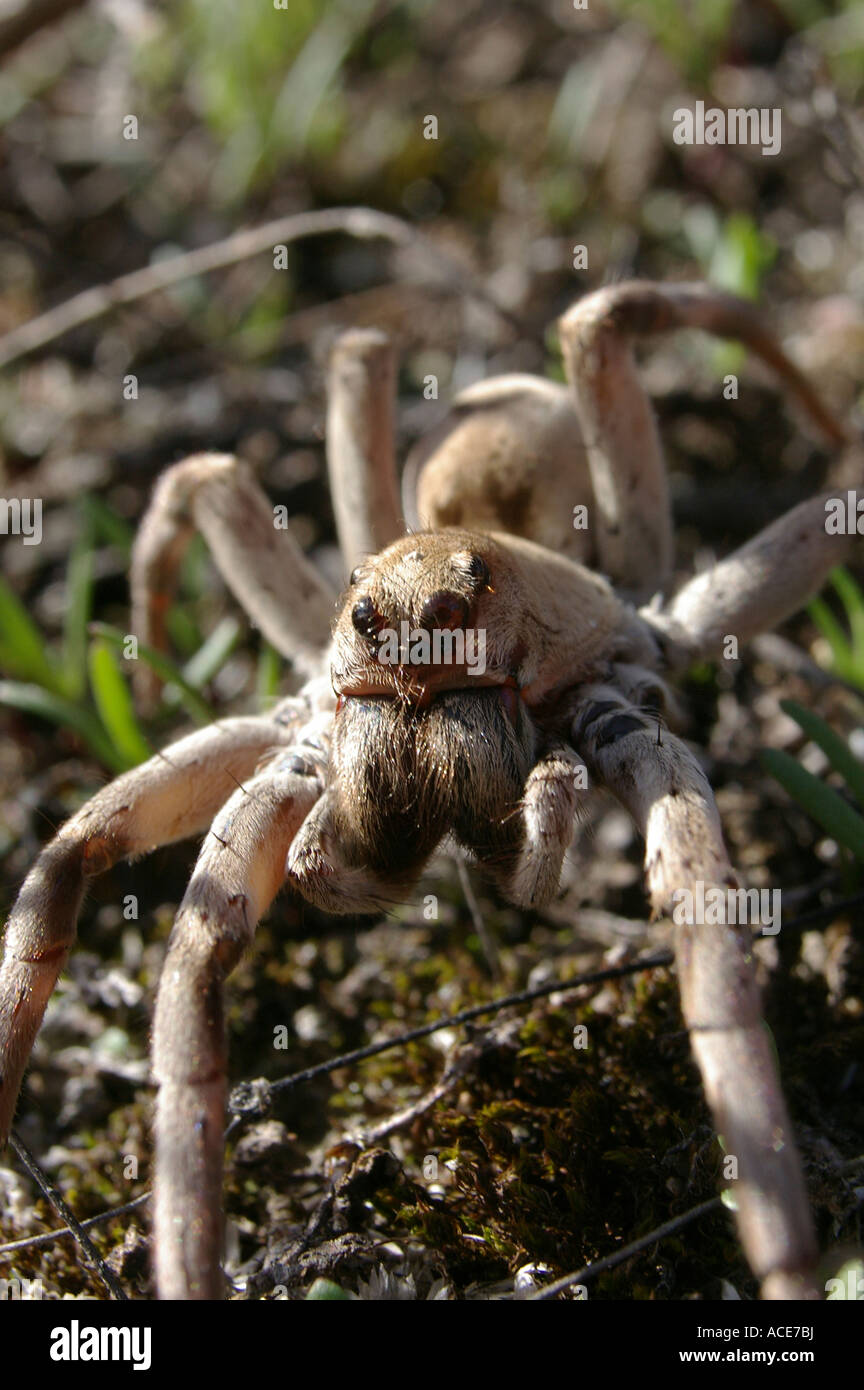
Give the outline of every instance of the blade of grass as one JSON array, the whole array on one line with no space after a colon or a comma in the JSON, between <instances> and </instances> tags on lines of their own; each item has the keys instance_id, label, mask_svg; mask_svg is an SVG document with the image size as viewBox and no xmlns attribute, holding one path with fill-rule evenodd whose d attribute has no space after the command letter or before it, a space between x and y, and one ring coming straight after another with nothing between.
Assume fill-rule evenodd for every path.
<instances>
[{"instance_id":1,"label":"blade of grass","mask_svg":"<svg viewBox=\"0 0 864 1390\"><path fill-rule=\"evenodd\" d=\"M231 617L226 617L217 626L198 650L182 668L183 677L193 689L199 690L215 676L222 667L239 639L241 629L238 621Z\"/></svg>"},{"instance_id":2,"label":"blade of grass","mask_svg":"<svg viewBox=\"0 0 864 1390\"><path fill-rule=\"evenodd\" d=\"M849 789L864 809L864 764L853 753L846 742L819 716L792 700L785 699L780 701L781 709L797 722L807 736L823 750L832 766L844 779Z\"/></svg>"},{"instance_id":3,"label":"blade of grass","mask_svg":"<svg viewBox=\"0 0 864 1390\"><path fill-rule=\"evenodd\" d=\"M5 580L0 577L0 661L9 673L20 680L33 683L59 695L65 694L62 679L47 658L44 638L30 617L25 607Z\"/></svg>"},{"instance_id":4,"label":"blade of grass","mask_svg":"<svg viewBox=\"0 0 864 1390\"><path fill-rule=\"evenodd\" d=\"M80 700L86 688L87 670L87 625L90 614L92 598L92 549L90 536L74 546L67 565L66 584L66 609L64 621L63 654L63 675L65 692L71 699Z\"/></svg>"},{"instance_id":5,"label":"blade of grass","mask_svg":"<svg viewBox=\"0 0 864 1390\"><path fill-rule=\"evenodd\" d=\"M205 641L200 628L183 605L172 605L166 616L166 628L173 647L187 660L191 659Z\"/></svg>"},{"instance_id":6,"label":"blade of grass","mask_svg":"<svg viewBox=\"0 0 864 1390\"><path fill-rule=\"evenodd\" d=\"M170 659L145 644L138 642L138 659L143 660L164 681L175 685L179 692L179 701L195 721L202 725L213 723L217 717L207 703L188 683L181 672ZM122 650L127 640L127 635L108 625L100 623L91 623L88 630L94 637L101 638L115 647Z\"/></svg>"},{"instance_id":7,"label":"blade of grass","mask_svg":"<svg viewBox=\"0 0 864 1390\"><path fill-rule=\"evenodd\" d=\"M267 642L263 642L259 654L256 675L256 684L258 701L261 708L268 709L278 695L281 677L282 659L279 653Z\"/></svg>"},{"instance_id":8,"label":"blade of grass","mask_svg":"<svg viewBox=\"0 0 864 1390\"><path fill-rule=\"evenodd\" d=\"M128 556L131 549L134 533L133 528L110 508L97 496L86 494L80 500L80 507L84 522L94 540L101 538L105 543L115 546Z\"/></svg>"},{"instance_id":9,"label":"blade of grass","mask_svg":"<svg viewBox=\"0 0 864 1390\"><path fill-rule=\"evenodd\" d=\"M115 773L127 770L127 765L110 741L97 718L91 711L39 686L0 679L0 704L37 716L73 731L84 740L101 763Z\"/></svg>"},{"instance_id":10,"label":"blade of grass","mask_svg":"<svg viewBox=\"0 0 864 1390\"><path fill-rule=\"evenodd\" d=\"M103 638L91 642L88 662L91 688L98 712L115 748L130 768L150 758L152 751L138 725L129 688L120 671L111 647Z\"/></svg>"},{"instance_id":11,"label":"blade of grass","mask_svg":"<svg viewBox=\"0 0 864 1390\"><path fill-rule=\"evenodd\" d=\"M807 610L824 638L830 645L835 673L843 679L854 680L854 660L851 646L839 622L823 599L815 598L807 606Z\"/></svg>"},{"instance_id":12,"label":"blade of grass","mask_svg":"<svg viewBox=\"0 0 864 1390\"><path fill-rule=\"evenodd\" d=\"M845 803L839 795L810 773L790 755L778 750L764 750L760 756L764 766L804 810L839 844L850 851L856 859L864 863L864 819Z\"/></svg>"},{"instance_id":13,"label":"blade of grass","mask_svg":"<svg viewBox=\"0 0 864 1390\"><path fill-rule=\"evenodd\" d=\"M207 591L208 581L211 571L211 563L208 549L202 534L194 534L185 552L181 563L178 590L184 598L199 598Z\"/></svg>"},{"instance_id":14,"label":"blade of grass","mask_svg":"<svg viewBox=\"0 0 864 1390\"><path fill-rule=\"evenodd\" d=\"M864 595L852 574L846 568L838 567L831 572L831 579L845 609L852 639L851 643L854 666L860 671L864 669Z\"/></svg>"}]
</instances>

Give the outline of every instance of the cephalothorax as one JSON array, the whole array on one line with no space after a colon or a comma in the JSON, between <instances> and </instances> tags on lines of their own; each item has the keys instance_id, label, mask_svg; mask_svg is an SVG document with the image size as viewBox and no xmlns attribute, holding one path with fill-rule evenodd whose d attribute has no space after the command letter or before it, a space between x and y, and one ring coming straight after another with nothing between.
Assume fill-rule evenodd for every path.
<instances>
[{"instance_id":1,"label":"cephalothorax","mask_svg":"<svg viewBox=\"0 0 864 1390\"><path fill-rule=\"evenodd\" d=\"M632 339L680 324L740 338L772 364L836 444L844 435L746 304L701 287L633 283L603 290L575 304L559 325L570 389L529 377L505 377L471 389L407 460L405 509L414 529L405 535L393 458L394 355L380 333L348 332L334 350L329 383L328 463L348 589L330 635L336 596L283 529L249 471L230 456L198 455L175 466L160 479L134 551L132 629L141 640L163 646L165 610L185 543L200 528L231 588L267 636L307 679L301 690L263 717L221 720L107 786L61 829L30 872L10 918L0 976L0 1142L6 1138L33 1038L70 947L85 881L117 861L210 829L176 920L160 984L154 1032L154 1070L158 1083L155 1251L162 1297L220 1297L220 1208L226 1072L222 985L275 894L286 884L329 912L369 911L406 896L441 839L450 834L518 905L540 904L554 894L579 813L604 786L630 811L646 841L646 875L654 913L668 913L677 889L734 887L713 796L696 756L663 725L673 675L695 658L716 657L729 633L742 643L797 610L844 557L848 540L825 533L824 497L805 502L668 598L674 553L665 468L651 409L634 369ZM718 1129L738 1162L737 1201L742 1242L766 1297L813 1296L814 1240L796 1153L754 982L747 928L693 922L677 926L675 941L684 1015ZM140 695L152 694L152 674L139 672ZM576 509L587 509L588 528L571 526Z\"/></svg>"},{"instance_id":2,"label":"cephalothorax","mask_svg":"<svg viewBox=\"0 0 864 1390\"><path fill-rule=\"evenodd\" d=\"M658 646L647 629L601 577L522 538L452 529L412 534L358 567L352 575L352 592L335 626L330 675L337 698L328 789L292 843L287 867L304 896L330 911L372 909L405 894L444 835L449 832L493 873L510 900L527 905L545 902L556 887L577 807L576 755L567 748L575 688L604 678L614 662L658 657ZM525 817L539 814L547 822L540 844ZM402 639L398 662L391 661L392 634ZM483 656L469 665L465 653Z\"/></svg>"}]
</instances>

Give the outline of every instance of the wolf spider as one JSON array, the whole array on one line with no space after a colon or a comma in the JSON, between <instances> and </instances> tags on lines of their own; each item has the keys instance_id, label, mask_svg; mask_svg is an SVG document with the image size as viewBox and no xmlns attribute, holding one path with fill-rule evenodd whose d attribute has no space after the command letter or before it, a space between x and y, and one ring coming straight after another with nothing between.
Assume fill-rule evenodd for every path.
<instances>
[{"instance_id":1,"label":"wolf spider","mask_svg":"<svg viewBox=\"0 0 864 1390\"><path fill-rule=\"evenodd\" d=\"M168 469L157 485L132 555L133 633L158 649L165 646L164 619L184 549L196 529L204 534L220 572L252 619L306 679L300 691L260 717L223 719L108 784L62 827L26 878L8 924L0 984L0 1143L8 1134L24 1070L48 1000L75 938L77 912L88 881L117 862L207 831L168 945L155 1012L153 1067L156 1080L155 1264L161 1298L222 1298L221 1203L226 1075L222 985L283 885L331 913L367 912L406 897L441 839L452 835L514 904L535 908L554 895L576 821L603 786L629 811L646 842L646 878L654 915L669 914L676 890L698 883L725 891L735 884L710 786L694 752L660 722L672 698L668 682L695 660L718 657L727 634L745 641L797 611L845 554L847 541L825 533L823 496L804 502L668 598L674 550L665 465L651 406L635 371L634 341L679 326L739 339L771 364L835 444L845 436L747 304L701 286L633 282L605 288L578 301L559 322L568 387L525 375L491 379L464 392L443 424L415 446L405 469L408 533L399 504L393 446L394 356L383 334L352 330L338 339L329 368L326 452L347 585L334 625L335 594L285 530L248 469L231 456L198 454ZM765 1298L814 1297L815 1240L795 1145L759 1003L748 929L695 922L676 926L674 940L684 1017L718 1131L738 1161L737 1208L741 1242ZM382 634L405 623L414 636L485 634L485 670L471 670L465 657L383 660ZM151 671L136 676L144 701L154 694ZM588 507L588 529L572 526L577 507Z\"/></svg>"}]
</instances>

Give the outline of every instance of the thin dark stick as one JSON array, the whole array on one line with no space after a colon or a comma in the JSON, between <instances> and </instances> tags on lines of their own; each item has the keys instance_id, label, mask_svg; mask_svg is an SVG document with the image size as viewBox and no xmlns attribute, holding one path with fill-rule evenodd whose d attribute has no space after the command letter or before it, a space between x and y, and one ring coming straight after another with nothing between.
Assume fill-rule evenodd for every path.
<instances>
[{"instance_id":1,"label":"thin dark stick","mask_svg":"<svg viewBox=\"0 0 864 1390\"><path fill-rule=\"evenodd\" d=\"M382 1042L369 1042L368 1047L356 1048L326 1062L320 1062L279 1081L244 1081L235 1091L235 1095L245 1086L259 1086L266 1097L277 1091L287 1091L308 1081L385 1052L390 1049L472 1021L488 1013L495 1013L519 1004L530 1004L551 994L562 994L569 990L576 990L584 984L602 984L608 980L620 980L629 974L639 974L640 970L653 970L660 966L671 965L675 958L671 951L657 951L651 956L641 956L627 965L608 966L606 970L591 970L570 980L556 980L494 999L487 1004L475 1004L459 1013L451 1013L433 1023L425 1023ZM782 931L801 931L838 913L864 904L864 892L857 892L851 896L802 913L784 925ZM232 1131L237 1120L247 1111L242 1099L231 1098L228 1107L235 1117L231 1124ZM765 940L760 930L753 934L753 941ZM258 1106L251 1106L249 1113L255 1112Z\"/></svg>"},{"instance_id":2,"label":"thin dark stick","mask_svg":"<svg viewBox=\"0 0 864 1390\"><path fill-rule=\"evenodd\" d=\"M718 1196L708 1200L678 1217L672 1219L638 1240L608 1256L603 1258L557 1280L551 1284L528 1295L525 1301L543 1301L552 1297L576 1284L581 1284L613 1268L698 1219L722 1206L722 1198Z\"/></svg>"},{"instance_id":3,"label":"thin dark stick","mask_svg":"<svg viewBox=\"0 0 864 1390\"><path fill-rule=\"evenodd\" d=\"M59 1191L50 1181L33 1156L14 1131L9 1137L9 1143L32 1178L69 1227L81 1248L87 1261L99 1276L113 1298L119 1301L128 1301L128 1296L116 1277L99 1254L86 1232L74 1216Z\"/></svg>"},{"instance_id":4,"label":"thin dark stick","mask_svg":"<svg viewBox=\"0 0 864 1390\"><path fill-rule=\"evenodd\" d=\"M556 981L501 997L496 1000L479 1004L400 1034L396 1037L366 1046L313 1066L274 1082L259 1081L241 1084L229 1100L229 1110L236 1116L228 1131L233 1131L236 1121L247 1115L254 1115L259 1107L245 1102L241 1094L245 1086L253 1085L261 1091L265 1100L272 1094L293 1088L313 1079L448 1028L456 1027L488 1014L495 1013L505 1008L531 1002L555 993L566 992L587 985L604 982L672 963L673 955L669 949L627 964L578 975L569 981Z\"/></svg>"},{"instance_id":5,"label":"thin dark stick","mask_svg":"<svg viewBox=\"0 0 864 1390\"><path fill-rule=\"evenodd\" d=\"M788 922L781 925L781 931L785 932L796 931L802 931L819 922L835 916L851 908L864 906L864 890L845 898L817 907L799 915ZM762 939L761 932L755 934L754 940Z\"/></svg>"},{"instance_id":6,"label":"thin dark stick","mask_svg":"<svg viewBox=\"0 0 864 1390\"><path fill-rule=\"evenodd\" d=\"M0 1257L26 1249L51 1244L67 1236L75 1236L75 1231L68 1226L0 1245ZM86 1230L104 1223L113 1218L131 1213L150 1199L151 1194L149 1191L142 1194L131 1202L115 1207L79 1223L81 1229Z\"/></svg>"},{"instance_id":7,"label":"thin dark stick","mask_svg":"<svg viewBox=\"0 0 864 1390\"><path fill-rule=\"evenodd\" d=\"M404 1032L393 1038L346 1053L271 1083L263 1079L238 1084L230 1098L228 1108L233 1117L226 1130L226 1139L246 1120L263 1113L274 1093L291 1089L308 1081L451 1027L456 1027L488 1014L582 986L621 978L647 970L670 965L675 960L671 950L664 950L638 959L631 963L579 975L568 981L559 980L470 1007L462 1011ZM832 917L852 907L864 905L864 891L848 898L815 908L783 925L783 931L801 930ZM763 939L760 930L753 934L754 942Z\"/></svg>"}]
</instances>

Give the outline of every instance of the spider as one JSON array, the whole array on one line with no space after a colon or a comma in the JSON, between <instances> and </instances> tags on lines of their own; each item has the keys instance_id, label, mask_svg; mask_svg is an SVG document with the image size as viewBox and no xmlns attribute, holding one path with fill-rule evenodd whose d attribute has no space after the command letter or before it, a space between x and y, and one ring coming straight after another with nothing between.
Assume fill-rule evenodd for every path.
<instances>
[{"instance_id":1,"label":"spider","mask_svg":"<svg viewBox=\"0 0 864 1390\"><path fill-rule=\"evenodd\" d=\"M160 478L134 548L132 632L157 648L165 646L164 618L185 546L199 529L238 601L305 680L300 691L259 718L228 718L189 736L102 789L62 827L27 876L9 920L0 975L0 1143L8 1136L23 1073L49 997L74 941L78 910L87 882L118 861L207 831L168 945L155 1011L153 1065L157 1082L154 1241L158 1295L169 1298L221 1298L221 1198L226 1072L222 984L252 939L256 923L283 886L332 913L366 912L406 898L438 843L450 835L518 906L537 907L554 895L575 825L601 786L623 803L644 837L647 889L655 916L671 915L681 889L737 891L711 789L696 756L663 719L674 710L670 681L694 660L718 657L729 633L743 643L797 610L844 557L849 541L825 532L825 497L807 500L670 596L673 546L665 464L651 408L632 356L637 339L676 327L696 327L743 341L772 365L835 444L846 437L747 303L697 285L632 282L604 288L577 301L559 323L568 386L520 375L488 380L461 395L443 424L415 447L405 466L407 533L399 501L393 452L394 352L384 334L352 330L338 338L328 371L327 461L347 586L334 622L336 595L283 527L249 470L230 455L200 454L176 464ZM675 918L674 939L684 1018L717 1128L738 1165L737 1208L741 1242L766 1298L814 1297L815 1241L799 1162L756 988L747 926ZM143 668L136 676L143 701L153 696L154 676Z\"/></svg>"}]
</instances>

